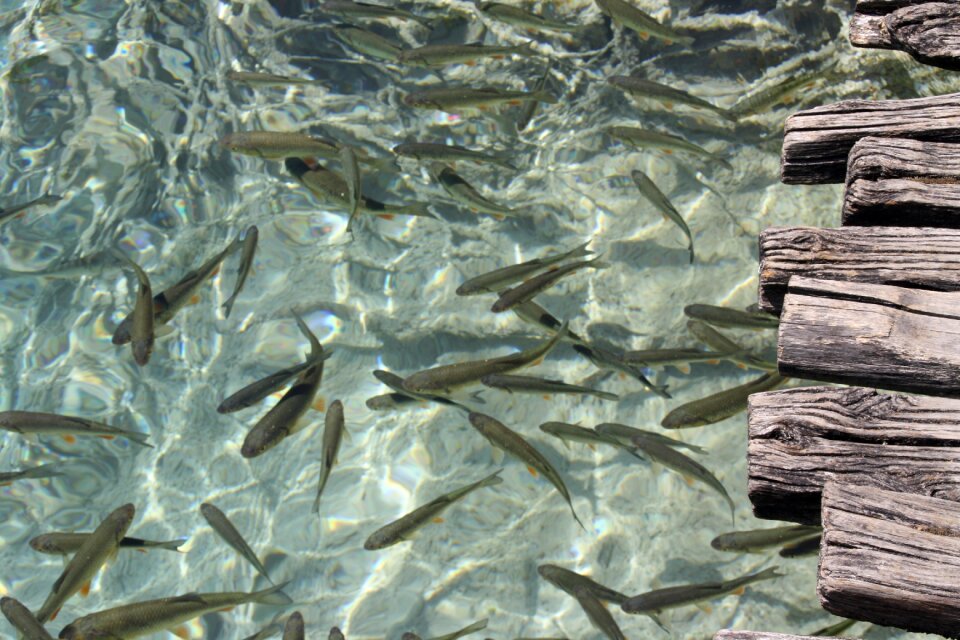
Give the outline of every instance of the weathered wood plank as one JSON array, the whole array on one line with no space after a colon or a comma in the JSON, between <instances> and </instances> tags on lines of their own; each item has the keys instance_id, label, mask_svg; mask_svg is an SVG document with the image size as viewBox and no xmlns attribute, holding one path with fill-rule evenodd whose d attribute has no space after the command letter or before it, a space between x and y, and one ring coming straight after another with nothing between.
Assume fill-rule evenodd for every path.
<instances>
[{"instance_id":1,"label":"weathered wood plank","mask_svg":"<svg viewBox=\"0 0 960 640\"><path fill-rule=\"evenodd\" d=\"M720 630L714 636L714 640L813 640L817 639L822 640L832 640L828 637L801 636L776 633L745 631L724 630Z\"/></svg>"},{"instance_id":2,"label":"weathered wood plank","mask_svg":"<svg viewBox=\"0 0 960 640\"><path fill-rule=\"evenodd\" d=\"M849 24L849 39L852 45L863 48L892 49L893 45L889 34L886 30L883 15L870 15L855 13L851 18Z\"/></svg>"},{"instance_id":3,"label":"weathered wood plank","mask_svg":"<svg viewBox=\"0 0 960 640\"><path fill-rule=\"evenodd\" d=\"M893 138L866 136L856 142L849 152L846 179L848 184L856 180L877 180L903 178L934 183L960 183L960 144L956 144L916 140L908 138Z\"/></svg>"},{"instance_id":4,"label":"weathered wood plank","mask_svg":"<svg viewBox=\"0 0 960 640\"><path fill-rule=\"evenodd\" d=\"M871 388L816 386L754 394L750 396L748 411L748 493L756 517L808 524L820 524L822 488L829 473L851 483L869 483L880 477L888 488L960 502L960 401L946 398L885 394Z\"/></svg>"},{"instance_id":5,"label":"weathered wood plank","mask_svg":"<svg viewBox=\"0 0 960 640\"><path fill-rule=\"evenodd\" d=\"M917 60L923 63L947 69L956 70L960 69L960 7L954 2L929 2L921 5L900 8L884 17L884 26L894 47L908 53Z\"/></svg>"},{"instance_id":6,"label":"weathered wood plank","mask_svg":"<svg viewBox=\"0 0 960 640\"><path fill-rule=\"evenodd\" d=\"M850 227L838 229L825 229L810 227L770 227L760 234L759 303L761 310L780 314L790 277L798 275L821 279L894 285L945 291L960 291L960 231L941 229L902 227Z\"/></svg>"},{"instance_id":7,"label":"weathered wood plank","mask_svg":"<svg viewBox=\"0 0 960 640\"><path fill-rule=\"evenodd\" d=\"M828 478L823 493L823 519L824 532L818 576L818 594L823 608L835 614L918 632L939 634L949 638L960 638L960 504L940 499L886 490L870 486L858 486Z\"/></svg>"},{"instance_id":8,"label":"weathered wood plank","mask_svg":"<svg viewBox=\"0 0 960 640\"><path fill-rule=\"evenodd\" d=\"M855 142L867 136L904 138L945 142L960 141L960 94L949 94L941 96L904 100L864 101L860 100L844 101L799 112L787 118L781 161L781 178L783 182L793 184L811 184L844 181L849 153Z\"/></svg>"},{"instance_id":9,"label":"weathered wood plank","mask_svg":"<svg viewBox=\"0 0 960 640\"><path fill-rule=\"evenodd\" d=\"M778 340L778 364L781 375L824 381L874 386L889 389L956 397L960 394L960 292L931 291L886 285L823 280L794 276L789 281L780 321Z\"/></svg>"}]
</instances>

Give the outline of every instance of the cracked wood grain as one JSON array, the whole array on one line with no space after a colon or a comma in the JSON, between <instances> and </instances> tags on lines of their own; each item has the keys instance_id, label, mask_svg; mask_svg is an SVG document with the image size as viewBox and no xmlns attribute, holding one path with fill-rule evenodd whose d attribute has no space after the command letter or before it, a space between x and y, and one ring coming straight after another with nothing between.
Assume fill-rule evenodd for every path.
<instances>
[{"instance_id":1,"label":"cracked wood grain","mask_svg":"<svg viewBox=\"0 0 960 640\"><path fill-rule=\"evenodd\" d=\"M889 1L858 2L855 12L850 21L849 39L854 46L871 48L894 49L905 51L920 62L952 70L960 69L960 7L954 2L910 1Z\"/></svg>"}]
</instances>

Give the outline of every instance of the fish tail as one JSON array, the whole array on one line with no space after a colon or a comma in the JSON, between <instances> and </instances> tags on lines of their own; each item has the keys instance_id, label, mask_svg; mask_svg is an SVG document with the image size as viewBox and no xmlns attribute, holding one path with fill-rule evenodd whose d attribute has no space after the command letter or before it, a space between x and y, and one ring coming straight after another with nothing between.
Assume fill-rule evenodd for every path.
<instances>
[{"instance_id":1,"label":"fish tail","mask_svg":"<svg viewBox=\"0 0 960 640\"><path fill-rule=\"evenodd\" d=\"M534 48L535 40L531 39L515 48L514 53L521 55L535 55L536 53Z\"/></svg>"},{"instance_id":2,"label":"fish tail","mask_svg":"<svg viewBox=\"0 0 960 640\"><path fill-rule=\"evenodd\" d=\"M688 248L689 254L689 264L693 264L695 260L695 255L693 242L691 241Z\"/></svg>"},{"instance_id":3,"label":"fish tail","mask_svg":"<svg viewBox=\"0 0 960 640\"><path fill-rule=\"evenodd\" d=\"M550 104L554 104L558 103L559 99L545 89L540 89L529 94L526 99Z\"/></svg>"},{"instance_id":4,"label":"fish tail","mask_svg":"<svg viewBox=\"0 0 960 640\"><path fill-rule=\"evenodd\" d=\"M235 301L236 295L232 295L221 305L224 310L224 314L225 318L229 318L231 312Z\"/></svg>"},{"instance_id":5,"label":"fish tail","mask_svg":"<svg viewBox=\"0 0 960 640\"><path fill-rule=\"evenodd\" d=\"M319 516L319 509L322 495L329 476L328 475L321 478L316 496L312 506L312 511Z\"/></svg>"},{"instance_id":6,"label":"fish tail","mask_svg":"<svg viewBox=\"0 0 960 640\"><path fill-rule=\"evenodd\" d=\"M589 244L593 241L593 237L591 239L584 243L576 247L565 255L566 260L567 259L586 257L593 254L593 251L587 248Z\"/></svg>"},{"instance_id":7,"label":"fish tail","mask_svg":"<svg viewBox=\"0 0 960 640\"><path fill-rule=\"evenodd\" d=\"M504 469L499 469L477 483L476 488L480 488L487 487L499 484L503 482L503 479L499 475Z\"/></svg>"},{"instance_id":8,"label":"fish tail","mask_svg":"<svg viewBox=\"0 0 960 640\"><path fill-rule=\"evenodd\" d=\"M147 441L147 435L134 432L129 432L124 435L129 440L139 445L151 448L155 447Z\"/></svg>"},{"instance_id":9,"label":"fish tail","mask_svg":"<svg viewBox=\"0 0 960 640\"><path fill-rule=\"evenodd\" d=\"M263 604L268 604L283 605L290 604L294 601L281 590L288 585L291 581L286 581L280 584L272 586L266 589L248 594L250 602L255 602Z\"/></svg>"},{"instance_id":10,"label":"fish tail","mask_svg":"<svg viewBox=\"0 0 960 640\"><path fill-rule=\"evenodd\" d=\"M589 531L577 514L572 503L572 500L567 496L567 501L571 511L572 515L575 520L581 527L585 532Z\"/></svg>"},{"instance_id":11,"label":"fish tail","mask_svg":"<svg viewBox=\"0 0 960 640\"><path fill-rule=\"evenodd\" d=\"M618 395L610 392L600 391L596 391L592 394L599 398L607 400L616 401L620 399Z\"/></svg>"},{"instance_id":12,"label":"fish tail","mask_svg":"<svg viewBox=\"0 0 960 640\"><path fill-rule=\"evenodd\" d=\"M429 209L428 205L424 204L419 204L415 205L409 205L397 207L392 207L393 212L400 215L404 215L435 218L436 217Z\"/></svg>"},{"instance_id":13,"label":"fish tail","mask_svg":"<svg viewBox=\"0 0 960 640\"><path fill-rule=\"evenodd\" d=\"M172 540L160 542L154 544L144 545L150 548L155 548L173 551L179 551L179 548L187 542L188 538L184 537Z\"/></svg>"}]
</instances>

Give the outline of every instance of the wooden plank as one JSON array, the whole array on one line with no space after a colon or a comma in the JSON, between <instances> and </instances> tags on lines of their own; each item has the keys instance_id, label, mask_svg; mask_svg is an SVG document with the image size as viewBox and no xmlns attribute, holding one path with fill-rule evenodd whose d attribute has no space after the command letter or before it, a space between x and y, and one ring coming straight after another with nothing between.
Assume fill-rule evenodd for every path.
<instances>
[{"instance_id":1,"label":"wooden plank","mask_svg":"<svg viewBox=\"0 0 960 640\"><path fill-rule=\"evenodd\" d=\"M745 631L726 630L720 630L714 636L714 640L813 640L817 639L822 640L831 640L831 637L817 636L802 636L776 633Z\"/></svg>"},{"instance_id":2,"label":"wooden plank","mask_svg":"<svg viewBox=\"0 0 960 640\"><path fill-rule=\"evenodd\" d=\"M897 9L883 18L885 28L894 47L908 53L918 61L945 69L960 70L960 7L954 2L929 2L924 4Z\"/></svg>"},{"instance_id":3,"label":"wooden plank","mask_svg":"<svg viewBox=\"0 0 960 640\"><path fill-rule=\"evenodd\" d=\"M855 142L867 136L904 138L945 142L960 142L960 94L948 94L941 96L904 100L865 101L861 100L844 101L799 112L787 118L781 161L781 178L783 182L793 184L812 184L845 181L848 155Z\"/></svg>"},{"instance_id":4,"label":"wooden plank","mask_svg":"<svg viewBox=\"0 0 960 640\"><path fill-rule=\"evenodd\" d=\"M780 320L778 340L778 364L781 375L824 381L874 386L889 389L956 397L960 394L960 292L931 291L886 285L816 279L794 276L789 280Z\"/></svg>"},{"instance_id":5,"label":"wooden plank","mask_svg":"<svg viewBox=\"0 0 960 640\"><path fill-rule=\"evenodd\" d=\"M748 492L756 517L808 524L820 524L822 488L829 474L852 483L870 483L879 477L891 488L960 502L960 401L954 399L882 393L872 388L817 386L752 394L748 404Z\"/></svg>"},{"instance_id":6,"label":"wooden plank","mask_svg":"<svg viewBox=\"0 0 960 640\"><path fill-rule=\"evenodd\" d=\"M810 227L771 227L760 234L759 306L763 310L780 315L790 276L800 275L821 279L895 285L944 291L960 291L960 231L941 229L902 227L850 227L838 229L825 229Z\"/></svg>"},{"instance_id":7,"label":"wooden plank","mask_svg":"<svg viewBox=\"0 0 960 640\"><path fill-rule=\"evenodd\" d=\"M956 144L917 140L906 138L890 138L866 136L856 142L849 152L846 179L847 184L857 180L868 180L872 181L897 178L916 179L922 182L935 183L960 183L960 145Z\"/></svg>"},{"instance_id":8,"label":"wooden plank","mask_svg":"<svg viewBox=\"0 0 960 640\"><path fill-rule=\"evenodd\" d=\"M824 532L818 576L818 594L823 608L834 614L917 632L939 634L949 638L960 638L960 504L945 500L867 486L858 486L828 478L823 493L823 519Z\"/></svg>"},{"instance_id":9,"label":"wooden plank","mask_svg":"<svg viewBox=\"0 0 960 640\"><path fill-rule=\"evenodd\" d=\"M852 45L863 48L890 49L894 47L885 26L883 16L856 13L850 18L849 29L849 39Z\"/></svg>"}]
</instances>

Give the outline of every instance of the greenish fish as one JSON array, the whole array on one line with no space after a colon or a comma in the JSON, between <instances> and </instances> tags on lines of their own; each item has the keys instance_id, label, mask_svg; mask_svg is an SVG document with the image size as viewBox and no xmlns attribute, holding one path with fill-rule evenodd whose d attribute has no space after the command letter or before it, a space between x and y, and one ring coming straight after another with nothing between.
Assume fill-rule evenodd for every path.
<instances>
[{"instance_id":1,"label":"greenish fish","mask_svg":"<svg viewBox=\"0 0 960 640\"><path fill-rule=\"evenodd\" d=\"M245 131L226 134L219 140L219 144L233 152L265 159L283 159L289 157L316 157L328 159L337 159L340 145L333 141L306 134L295 132L263 131Z\"/></svg>"},{"instance_id":2,"label":"greenish fish","mask_svg":"<svg viewBox=\"0 0 960 640\"><path fill-rule=\"evenodd\" d=\"M450 633L428 639L430 640L456 640L460 638L482 630L486 628L488 623L488 619L484 618L473 623L461 629L452 632Z\"/></svg>"},{"instance_id":3,"label":"greenish fish","mask_svg":"<svg viewBox=\"0 0 960 640\"><path fill-rule=\"evenodd\" d=\"M761 581L781 577L785 574L777 573L778 567L772 567L763 571L727 581L686 585L659 589L631 597L621 605L623 611L630 614L640 613L657 612L670 608L698 603L741 591L743 587Z\"/></svg>"},{"instance_id":4,"label":"greenish fish","mask_svg":"<svg viewBox=\"0 0 960 640\"><path fill-rule=\"evenodd\" d=\"M298 431L304 424L297 423L311 405L320 386L324 368L323 347L302 320L296 315L297 322L303 332L311 336L312 350L309 359L312 365L302 372L296 381L284 395L254 426L248 433L241 447L241 455L247 459L259 456L278 445L282 440Z\"/></svg>"},{"instance_id":5,"label":"greenish fish","mask_svg":"<svg viewBox=\"0 0 960 640\"><path fill-rule=\"evenodd\" d=\"M365 29L350 26L340 25L333 30L333 35L346 45L359 53L375 59L391 62L398 62L403 49L401 45L380 35Z\"/></svg>"},{"instance_id":6,"label":"greenish fish","mask_svg":"<svg viewBox=\"0 0 960 640\"><path fill-rule=\"evenodd\" d=\"M754 553L762 551L771 547L778 546L815 535L819 535L823 530L820 526L793 525L779 527L730 532L719 535L712 540L710 544L716 550Z\"/></svg>"},{"instance_id":7,"label":"greenish fish","mask_svg":"<svg viewBox=\"0 0 960 640\"><path fill-rule=\"evenodd\" d=\"M407 106L419 108L430 108L448 112L466 109L482 109L506 104L516 105L529 100L554 104L558 102L557 98L545 90L528 91L512 90L493 87L440 87L412 92L404 96L403 101Z\"/></svg>"},{"instance_id":8,"label":"greenish fish","mask_svg":"<svg viewBox=\"0 0 960 640\"><path fill-rule=\"evenodd\" d=\"M693 37L683 35L671 28L661 23L632 4L624 0L594 0L600 10L621 26L634 30L641 38L645 40L651 37L662 40L668 44L676 43L686 46L691 45L694 41Z\"/></svg>"},{"instance_id":9,"label":"greenish fish","mask_svg":"<svg viewBox=\"0 0 960 640\"><path fill-rule=\"evenodd\" d=\"M271 584L275 584L269 576L265 567L252 549L237 529L225 514L217 507L211 503L204 503L200 504L200 511L203 517L218 535L232 548L236 551L246 560Z\"/></svg>"},{"instance_id":10,"label":"greenish fish","mask_svg":"<svg viewBox=\"0 0 960 640\"><path fill-rule=\"evenodd\" d=\"M484 196L474 187L450 167L436 162L431 167L431 173L433 177L453 199L475 212L489 214L500 218L516 215L520 212L495 202Z\"/></svg>"},{"instance_id":11,"label":"greenish fish","mask_svg":"<svg viewBox=\"0 0 960 640\"><path fill-rule=\"evenodd\" d=\"M257 592L191 593L170 597L134 603L96 612L76 619L59 633L60 640L124 639L129 640L153 633L164 632L192 619L211 613L254 602L275 605L289 604L289 598L279 595L286 583Z\"/></svg>"},{"instance_id":12,"label":"greenish fish","mask_svg":"<svg viewBox=\"0 0 960 640\"><path fill-rule=\"evenodd\" d=\"M492 155L466 148L461 146L436 143L429 143L413 142L400 144L393 148L393 152L399 156L410 157L422 161L430 161L451 163L461 161L469 161L481 164L490 163L514 171L518 169L507 161Z\"/></svg>"},{"instance_id":13,"label":"greenish fish","mask_svg":"<svg viewBox=\"0 0 960 640\"><path fill-rule=\"evenodd\" d=\"M611 640L627 640L608 609L591 592L587 587L579 587L574 590L573 595L593 626Z\"/></svg>"},{"instance_id":14,"label":"greenish fish","mask_svg":"<svg viewBox=\"0 0 960 640\"><path fill-rule=\"evenodd\" d=\"M520 109L520 112L515 125L517 132L521 132L525 130L532 120L536 113L540 104L540 101L525 101ZM547 64L544 69L543 73L534 86L532 90L537 93L546 91L546 87L549 80L551 69L551 65Z\"/></svg>"},{"instance_id":15,"label":"greenish fish","mask_svg":"<svg viewBox=\"0 0 960 640\"><path fill-rule=\"evenodd\" d=\"M530 41L521 45L509 46L490 46L479 44L432 44L402 51L399 56L399 61L404 64L428 67L441 67L452 64L475 64L476 59L491 57L497 59L502 59L509 55L528 56L537 55Z\"/></svg>"},{"instance_id":16,"label":"greenish fish","mask_svg":"<svg viewBox=\"0 0 960 640\"><path fill-rule=\"evenodd\" d=\"M109 440L118 437L122 437L142 446L151 447L145 434L117 428L106 424L82 418L49 413L22 411L2 411L0 415L0 429L27 436L58 435L71 444L77 435L98 437Z\"/></svg>"},{"instance_id":17,"label":"greenish fish","mask_svg":"<svg viewBox=\"0 0 960 640\"><path fill-rule=\"evenodd\" d=\"M769 361L756 356L740 345L727 337L705 322L691 319L687 323L687 328L692 334L711 348L728 354L728 359L748 367L769 371L777 371L778 365L776 361Z\"/></svg>"},{"instance_id":18,"label":"greenish fish","mask_svg":"<svg viewBox=\"0 0 960 640\"><path fill-rule=\"evenodd\" d=\"M412 20L429 27L429 20L407 11L392 7L348 0L328 0L321 3L319 7L321 12L338 16L343 18Z\"/></svg>"},{"instance_id":19,"label":"greenish fish","mask_svg":"<svg viewBox=\"0 0 960 640\"><path fill-rule=\"evenodd\" d=\"M7 485L17 480L28 479L40 479L63 476L63 474L57 470L58 464L52 463L9 472L0 472L0 486Z\"/></svg>"},{"instance_id":20,"label":"greenish fish","mask_svg":"<svg viewBox=\"0 0 960 640\"><path fill-rule=\"evenodd\" d=\"M542 474L553 485L566 501L576 522L585 530L587 529L575 512L570 495L561 476L546 458L541 453L518 434L490 416L476 412L471 412L468 417L471 425L495 447L515 457L525 464L533 475Z\"/></svg>"},{"instance_id":21,"label":"greenish fish","mask_svg":"<svg viewBox=\"0 0 960 640\"><path fill-rule=\"evenodd\" d=\"M684 91L653 81L635 76L616 75L608 78L608 83L638 99L658 101L669 109L675 104L679 104L711 111L731 120L735 119L727 109L718 106Z\"/></svg>"},{"instance_id":22,"label":"greenish fish","mask_svg":"<svg viewBox=\"0 0 960 640\"><path fill-rule=\"evenodd\" d=\"M135 515L135 508L133 504L126 504L109 514L81 545L52 587L51 592L36 614L37 621L43 624L54 619L64 603L77 592L89 593L91 581L105 563L116 551ZM60 638L64 637L61 631Z\"/></svg>"},{"instance_id":23,"label":"greenish fish","mask_svg":"<svg viewBox=\"0 0 960 640\"><path fill-rule=\"evenodd\" d=\"M134 360L140 367L147 364L152 353L155 339L154 328L154 320L153 297L151 285L147 275L140 266L120 252L116 253L134 270L139 284L130 327L130 339Z\"/></svg>"},{"instance_id":24,"label":"greenish fish","mask_svg":"<svg viewBox=\"0 0 960 640\"><path fill-rule=\"evenodd\" d=\"M689 227L683 217L666 196L646 174L639 170L632 170L631 175L635 184L643 197L649 201L666 219L674 223L682 230L688 241L689 263L693 264L695 258L693 237Z\"/></svg>"},{"instance_id":25,"label":"greenish fish","mask_svg":"<svg viewBox=\"0 0 960 640\"><path fill-rule=\"evenodd\" d=\"M229 81L251 85L274 86L281 85L307 85L320 84L319 80L299 78L260 72L240 71L232 70L226 73L226 77Z\"/></svg>"},{"instance_id":26,"label":"greenish fish","mask_svg":"<svg viewBox=\"0 0 960 640\"><path fill-rule=\"evenodd\" d=\"M596 599L620 605L627 600L628 596L596 582L586 576L552 564L538 565L538 573L545 579L570 595L575 597L578 592L586 593ZM657 625L666 630L659 618L654 614L648 615Z\"/></svg>"},{"instance_id":27,"label":"greenish fish","mask_svg":"<svg viewBox=\"0 0 960 640\"><path fill-rule=\"evenodd\" d=\"M718 351L708 351L692 348L666 348L628 351L623 354L623 358L627 363L643 365L647 367L670 366L684 373L690 373L689 364L699 362L717 363L729 358L730 354Z\"/></svg>"},{"instance_id":28,"label":"greenish fish","mask_svg":"<svg viewBox=\"0 0 960 640\"><path fill-rule=\"evenodd\" d=\"M738 414L747 409L749 394L772 390L786 382L787 378L772 372L768 372L757 378L746 383L679 406L669 412L661 421L661 426L667 429L676 429L700 427L716 423Z\"/></svg>"},{"instance_id":29,"label":"greenish fish","mask_svg":"<svg viewBox=\"0 0 960 640\"><path fill-rule=\"evenodd\" d=\"M546 356L557 344L566 332L566 322L556 335L529 349L502 356L439 366L412 374L403 380L402 388L411 392L428 394L449 393L458 387L477 382L485 375L505 373L530 365Z\"/></svg>"},{"instance_id":30,"label":"greenish fish","mask_svg":"<svg viewBox=\"0 0 960 640\"><path fill-rule=\"evenodd\" d=\"M659 149L669 154L678 151L688 153L692 155L699 156L720 164L726 168L732 170L732 166L727 160L677 136L634 127L620 126L613 126L606 129L608 134L624 143L639 149L648 148L654 148Z\"/></svg>"},{"instance_id":31,"label":"greenish fish","mask_svg":"<svg viewBox=\"0 0 960 640\"><path fill-rule=\"evenodd\" d=\"M694 460L676 450L670 446L646 437L634 437L631 442L643 453L651 459L676 472L687 478L701 482L713 489L724 498L730 509L732 522L735 518L735 506L732 499L723 485L710 471Z\"/></svg>"},{"instance_id":32,"label":"greenish fish","mask_svg":"<svg viewBox=\"0 0 960 640\"><path fill-rule=\"evenodd\" d=\"M321 469L317 493L313 506L313 511L319 514L319 508L322 494L337 458L345 426L343 407L341 400L335 400L326 410L322 445Z\"/></svg>"},{"instance_id":33,"label":"greenish fish","mask_svg":"<svg viewBox=\"0 0 960 640\"><path fill-rule=\"evenodd\" d=\"M821 628L814 632L809 634L810 636L829 637L837 636L846 631L858 622L857 620L843 619L840 622Z\"/></svg>"},{"instance_id":34,"label":"greenish fish","mask_svg":"<svg viewBox=\"0 0 960 640\"><path fill-rule=\"evenodd\" d=\"M770 108L779 103L784 101L801 88L810 88L825 74L821 70L793 75L769 87L754 92L745 96L739 100L729 109L730 115L739 120L757 114Z\"/></svg>"},{"instance_id":35,"label":"greenish fish","mask_svg":"<svg viewBox=\"0 0 960 640\"><path fill-rule=\"evenodd\" d=\"M495 313L502 312L529 301L554 285L564 277L585 268L598 269L608 268L609 264L601 261L602 256L598 256L592 259L578 261L554 267L529 279L514 287L501 292L498 298L491 307L491 311Z\"/></svg>"},{"instance_id":36,"label":"greenish fish","mask_svg":"<svg viewBox=\"0 0 960 640\"><path fill-rule=\"evenodd\" d=\"M581 29L582 25L569 24L547 18L532 13L520 7L498 2L483 2L478 5L479 12L501 22L525 29L557 31L566 32L574 32Z\"/></svg>"},{"instance_id":37,"label":"greenish fish","mask_svg":"<svg viewBox=\"0 0 960 640\"><path fill-rule=\"evenodd\" d=\"M717 327L758 329L776 329L779 325L779 318L769 313L758 311L753 312L706 304L693 304L684 307L684 314L689 318L702 321Z\"/></svg>"},{"instance_id":38,"label":"greenish fish","mask_svg":"<svg viewBox=\"0 0 960 640\"><path fill-rule=\"evenodd\" d=\"M660 396L668 399L672 397L668 392L668 386L659 386L650 381L638 367L623 360L622 353L617 353L600 347L583 344L573 344L573 350L588 359L599 369L616 371L632 377L640 382L648 390Z\"/></svg>"},{"instance_id":39,"label":"greenish fish","mask_svg":"<svg viewBox=\"0 0 960 640\"><path fill-rule=\"evenodd\" d=\"M423 402L411 396L396 392L390 393L382 394L368 398L365 402L365 406L372 411L387 411L414 406L418 406ZM424 402L422 406L427 406Z\"/></svg>"},{"instance_id":40,"label":"greenish fish","mask_svg":"<svg viewBox=\"0 0 960 640\"><path fill-rule=\"evenodd\" d=\"M604 444L619 448L642 460L644 460L632 450L636 447L623 445L620 441L587 428L577 425L559 422L548 422L540 425L538 429L561 440L566 447L570 441L584 443L593 449L595 444Z\"/></svg>"},{"instance_id":41,"label":"greenish fish","mask_svg":"<svg viewBox=\"0 0 960 640\"><path fill-rule=\"evenodd\" d=\"M822 533L784 545L779 552L779 556L785 558L791 558L804 557L818 554L821 547Z\"/></svg>"},{"instance_id":42,"label":"greenish fish","mask_svg":"<svg viewBox=\"0 0 960 640\"><path fill-rule=\"evenodd\" d=\"M594 430L601 435L612 438L625 446L634 447L633 438L642 438L670 447L684 449L699 454L708 454L707 450L697 445L686 443L680 440L674 439L655 432L644 430L618 423L602 423L595 426Z\"/></svg>"},{"instance_id":43,"label":"greenish fish","mask_svg":"<svg viewBox=\"0 0 960 640\"><path fill-rule=\"evenodd\" d=\"M345 182L348 188L347 192L349 215L347 226L347 231L352 233L352 226L355 219L360 210L363 198L362 193L361 178L357 156L353 149L345 145L340 148L339 157L343 169Z\"/></svg>"},{"instance_id":44,"label":"greenish fish","mask_svg":"<svg viewBox=\"0 0 960 640\"><path fill-rule=\"evenodd\" d=\"M23 640L53 640L52 636L47 633L43 626L23 604L11 597L0 598L0 610L13 627L17 629L21 635Z\"/></svg>"},{"instance_id":45,"label":"greenish fish","mask_svg":"<svg viewBox=\"0 0 960 640\"><path fill-rule=\"evenodd\" d=\"M558 319L537 303L531 300L516 306L512 310L521 320L545 329L551 334L555 334L559 331L563 324ZM587 342L581 337L568 330L562 339L575 345L582 345L587 348ZM482 278L485 276L480 276L477 278Z\"/></svg>"},{"instance_id":46,"label":"greenish fish","mask_svg":"<svg viewBox=\"0 0 960 640\"><path fill-rule=\"evenodd\" d=\"M436 520L441 512L463 497L478 489L498 484L503 481L499 476L502 470L498 470L485 478L442 495L417 508L398 519L373 532L364 543L364 550L379 550L410 539L413 534L423 526Z\"/></svg>"},{"instance_id":47,"label":"greenish fish","mask_svg":"<svg viewBox=\"0 0 960 640\"><path fill-rule=\"evenodd\" d=\"M328 640L345 640L344 634L342 632L338 627L335 626L330 629L328 636Z\"/></svg>"},{"instance_id":48,"label":"greenish fish","mask_svg":"<svg viewBox=\"0 0 960 640\"><path fill-rule=\"evenodd\" d=\"M493 374L482 377L480 381L485 386L502 389L512 393L575 394L590 395L601 399L614 401L619 400L619 395L587 387L569 384L562 381L525 376L513 375Z\"/></svg>"},{"instance_id":49,"label":"greenish fish","mask_svg":"<svg viewBox=\"0 0 960 640\"><path fill-rule=\"evenodd\" d=\"M522 281L532 275L548 268L557 263L590 255L593 252L586 248L591 241L587 242L563 253L550 255L505 267L477 276L466 281L458 287L455 293L460 296L469 296L488 292L493 293L501 291L510 285ZM529 310L534 311L531 306Z\"/></svg>"},{"instance_id":50,"label":"greenish fish","mask_svg":"<svg viewBox=\"0 0 960 640\"><path fill-rule=\"evenodd\" d=\"M160 334L160 327L169 323L178 312L190 303L202 283L218 272L221 264L226 257L241 245L235 240L222 251L196 269L188 273L176 283L153 297L154 325L155 333ZM132 314L126 317L118 326L113 335L112 342L116 345L126 344L131 341L131 333L133 318Z\"/></svg>"},{"instance_id":51,"label":"greenish fish","mask_svg":"<svg viewBox=\"0 0 960 640\"><path fill-rule=\"evenodd\" d=\"M48 193L22 204L6 208L0 208L0 222L16 217L22 217L27 209L38 206L45 206L52 205L64 199L61 196Z\"/></svg>"},{"instance_id":52,"label":"greenish fish","mask_svg":"<svg viewBox=\"0 0 960 640\"><path fill-rule=\"evenodd\" d=\"M420 393L408 390L404 385L404 379L401 377L391 372L383 370L376 370L372 373L379 381L395 392L395 394L402 395L412 401L419 402L433 402L450 406L454 406L469 412L468 408L446 397L427 393Z\"/></svg>"},{"instance_id":53,"label":"greenish fish","mask_svg":"<svg viewBox=\"0 0 960 640\"><path fill-rule=\"evenodd\" d=\"M243 287L247 279L252 266L258 241L258 229L255 225L251 225L245 233L241 247L241 256L237 274L237 279L233 291L228 299L223 303L224 315L228 318L231 312L236 299Z\"/></svg>"},{"instance_id":54,"label":"greenish fish","mask_svg":"<svg viewBox=\"0 0 960 640\"><path fill-rule=\"evenodd\" d=\"M29 545L36 551L44 554L65 556L74 554L90 536L92 533L72 532L53 532L36 536L29 541ZM167 541L153 541L129 537L125 537L120 540L118 547L122 549L134 549L142 551L157 548L176 552L188 539L183 538Z\"/></svg>"},{"instance_id":55,"label":"greenish fish","mask_svg":"<svg viewBox=\"0 0 960 640\"><path fill-rule=\"evenodd\" d=\"M322 203L335 205L345 210L350 211L350 188L347 182L339 175L321 166L312 168L299 158L290 157L284 160L286 169ZM433 217L425 204L419 204L406 206L386 204L361 195L360 208L362 212L390 219L395 215L404 215Z\"/></svg>"},{"instance_id":56,"label":"greenish fish","mask_svg":"<svg viewBox=\"0 0 960 640\"><path fill-rule=\"evenodd\" d=\"M284 627L282 640L304 640L305 634L304 621L301 613L295 610L289 617Z\"/></svg>"}]
</instances>

